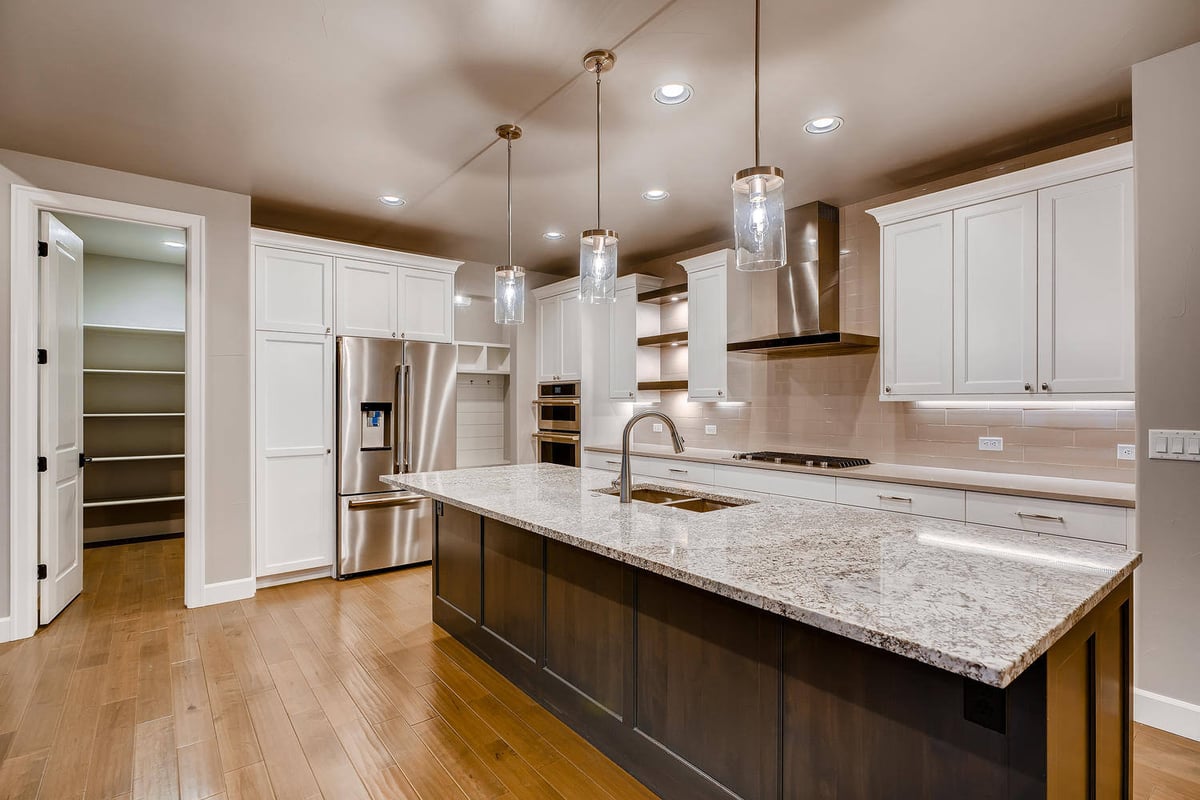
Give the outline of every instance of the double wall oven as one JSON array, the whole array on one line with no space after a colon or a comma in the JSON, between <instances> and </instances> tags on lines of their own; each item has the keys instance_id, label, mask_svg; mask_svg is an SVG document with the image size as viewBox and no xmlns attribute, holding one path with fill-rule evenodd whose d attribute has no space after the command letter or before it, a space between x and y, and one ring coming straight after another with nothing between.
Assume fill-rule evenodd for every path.
<instances>
[{"instance_id":1,"label":"double wall oven","mask_svg":"<svg viewBox=\"0 0 1200 800\"><path fill-rule=\"evenodd\" d=\"M540 383L537 388L537 398L533 402L537 425L537 432L533 434L539 462L560 464L577 467L581 466L581 425L580 384L576 381Z\"/></svg>"}]
</instances>

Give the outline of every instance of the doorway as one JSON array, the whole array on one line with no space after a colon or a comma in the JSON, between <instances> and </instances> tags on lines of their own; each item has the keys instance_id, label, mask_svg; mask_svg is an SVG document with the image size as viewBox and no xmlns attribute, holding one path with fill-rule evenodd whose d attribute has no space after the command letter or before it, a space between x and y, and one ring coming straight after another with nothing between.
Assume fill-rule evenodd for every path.
<instances>
[{"instance_id":1,"label":"doorway","mask_svg":"<svg viewBox=\"0 0 1200 800\"><path fill-rule=\"evenodd\" d=\"M14 186L13 213L11 410L10 617L0 621L0 642L29 636L69 604L83 587L84 547L182 537L184 602L187 606L203 605L202 338L203 308L201 286L203 218L195 215ZM29 262L17 257L29 246ZM21 467L36 461L38 472Z\"/></svg>"}]
</instances>

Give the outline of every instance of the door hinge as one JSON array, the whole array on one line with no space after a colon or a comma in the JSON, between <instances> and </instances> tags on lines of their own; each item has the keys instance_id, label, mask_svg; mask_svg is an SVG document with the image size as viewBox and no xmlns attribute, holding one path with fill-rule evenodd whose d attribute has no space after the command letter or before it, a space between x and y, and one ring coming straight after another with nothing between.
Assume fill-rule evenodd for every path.
<instances>
[{"instance_id":1,"label":"door hinge","mask_svg":"<svg viewBox=\"0 0 1200 800\"><path fill-rule=\"evenodd\" d=\"M40 347L37 351L37 364L44 365L48 363L48 350Z\"/></svg>"},{"instance_id":2,"label":"door hinge","mask_svg":"<svg viewBox=\"0 0 1200 800\"><path fill-rule=\"evenodd\" d=\"M38 241L38 257L48 257L49 251L48 242L44 241Z\"/></svg>"},{"instance_id":3,"label":"door hinge","mask_svg":"<svg viewBox=\"0 0 1200 800\"><path fill-rule=\"evenodd\" d=\"M45 580L48 576L48 570L46 564L37 564L37 580Z\"/></svg>"},{"instance_id":4,"label":"door hinge","mask_svg":"<svg viewBox=\"0 0 1200 800\"><path fill-rule=\"evenodd\" d=\"M39 473L48 472L48 462L47 457L39 456L37 460L37 470Z\"/></svg>"}]
</instances>

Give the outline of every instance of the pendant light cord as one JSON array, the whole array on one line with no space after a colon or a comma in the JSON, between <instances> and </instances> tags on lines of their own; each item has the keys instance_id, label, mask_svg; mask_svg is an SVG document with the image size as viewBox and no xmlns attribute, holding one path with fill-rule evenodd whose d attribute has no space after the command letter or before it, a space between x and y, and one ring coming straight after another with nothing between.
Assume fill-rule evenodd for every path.
<instances>
[{"instance_id":1,"label":"pendant light cord","mask_svg":"<svg viewBox=\"0 0 1200 800\"><path fill-rule=\"evenodd\" d=\"M601 228L601 66L598 62L595 68L596 76L596 160L597 168L596 210L597 215L596 228Z\"/></svg>"},{"instance_id":2,"label":"pendant light cord","mask_svg":"<svg viewBox=\"0 0 1200 800\"><path fill-rule=\"evenodd\" d=\"M507 142L507 226L508 248L508 259L507 263L511 269L513 264L512 249L512 182L511 178L512 174L512 139L508 137Z\"/></svg>"},{"instance_id":3,"label":"pendant light cord","mask_svg":"<svg viewBox=\"0 0 1200 800\"><path fill-rule=\"evenodd\" d=\"M755 139L755 166L761 166L760 149L760 108L759 85L760 59L759 46L760 28L760 0L755 0L754 39L754 117Z\"/></svg>"}]
</instances>

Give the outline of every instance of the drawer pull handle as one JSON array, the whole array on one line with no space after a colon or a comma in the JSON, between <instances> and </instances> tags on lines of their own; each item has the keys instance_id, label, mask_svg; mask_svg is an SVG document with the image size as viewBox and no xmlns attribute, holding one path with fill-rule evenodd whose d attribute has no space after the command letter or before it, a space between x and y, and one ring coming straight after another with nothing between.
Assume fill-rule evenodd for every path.
<instances>
[{"instance_id":1,"label":"drawer pull handle","mask_svg":"<svg viewBox=\"0 0 1200 800\"><path fill-rule=\"evenodd\" d=\"M606 460L606 462L605 463L609 464L618 465L619 466L621 462L618 460Z\"/></svg>"},{"instance_id":2,"label":"drawer pull handle","mask_svg":"<svg viewBox=\"0 0 1200 800\"><path fill-rule=\"evenodd\" d=\"M1050 515L1018 511L1017 516L1023 519L1027 519L1041 521L1055 522L1065 524L1065 520L1063 516L1059 515Z\"/></svg>"},{"instance_id":3,"label":"drawer pull handle","mask_svg":"<svg viewBox=\"0 0 1200 800\"><path fill-rule=\"evenodd\" d=\"M687 474L689 470L680 468L673 468L669 467L667 471L674 473L678 473Z\"/></svg>"},{"instance_id":4,"label":"drawer pull handle","mask_svg":"<svg viewBox=\"0 0 1200 800\"><path fill-rule=\"evenodd\" d=\"M912 503L912 498L903 496L879 494L877 497L882 500Z\"/></svg>"}]
</instances>

